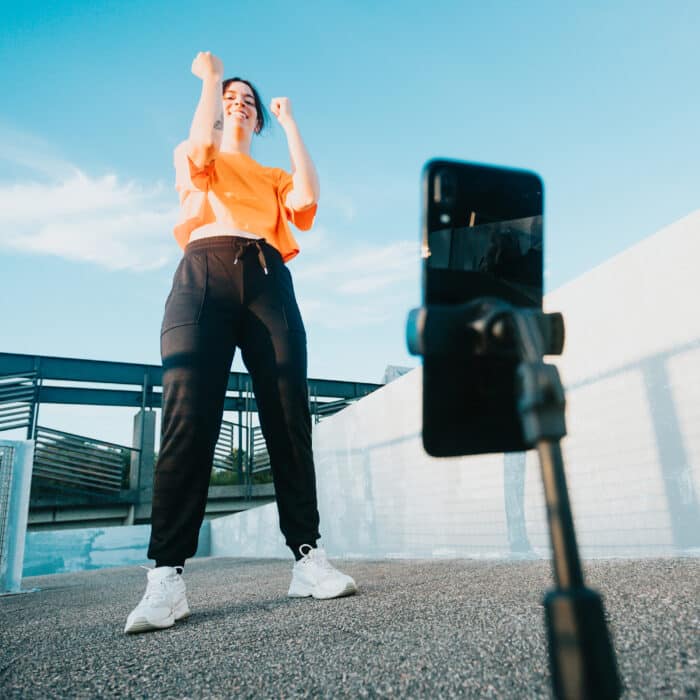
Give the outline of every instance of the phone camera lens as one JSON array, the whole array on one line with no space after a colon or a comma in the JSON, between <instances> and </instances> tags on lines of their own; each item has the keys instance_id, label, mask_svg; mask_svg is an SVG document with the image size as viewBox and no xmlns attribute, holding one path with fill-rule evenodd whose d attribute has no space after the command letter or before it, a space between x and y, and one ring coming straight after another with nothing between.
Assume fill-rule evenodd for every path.
<instances>
[{"instance_id":1,"label":"phone camera lens","mask_svg":"<svg viewBox=\"0 0 700 700\"><path fill-rule=\"evenodd\" d=\"M447 206L451 205L454 201L456 196L456 179L453 173L447 169L443 169L436 173L434 181L434 199L435 203Z\"/></svg>"}]
</instances>

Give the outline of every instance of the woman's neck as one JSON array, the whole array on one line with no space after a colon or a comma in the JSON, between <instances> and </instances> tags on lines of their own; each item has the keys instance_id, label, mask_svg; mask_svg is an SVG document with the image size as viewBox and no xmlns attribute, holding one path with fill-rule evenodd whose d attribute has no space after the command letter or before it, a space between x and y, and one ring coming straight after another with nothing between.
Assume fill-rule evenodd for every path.
<instances>
[{"instance_id":1,"label":"woman's neck","mask_svg":"<svg viewBox=\"0 0 700 700\"><path fill-rule=\"evenodd\" d=\"M252 134L240 128L234 128L228 131L224 131L221 142L220 151L228 153L241 153L250 157L251 148Z\"/></svg>"}]
</instances>

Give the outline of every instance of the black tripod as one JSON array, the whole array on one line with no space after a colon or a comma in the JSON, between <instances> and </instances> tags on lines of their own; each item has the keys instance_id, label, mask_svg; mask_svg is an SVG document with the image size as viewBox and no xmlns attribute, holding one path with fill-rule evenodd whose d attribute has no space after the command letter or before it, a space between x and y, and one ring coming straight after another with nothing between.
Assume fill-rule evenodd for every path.
<instances>
[{"instance_id":1,"label":"black tripod","mask_svg":"<svg viewBox=\"0 0 700 700\"><path fill-rule=\"evenodd\" d=\"M444 329L448 325L467 332L479 354L498 353L515 348L520 361L517 369L518 405L526 444L537 449L542 473L553 558L555 589L546 594L544 600L550 663L555 697L567 700L612 700L620 697L622 691L614 651L607 628L602 600L599 594L585 586L567 490L563 459L559 441L566 434L564 390L556 367L543 363L544 353L559 354L563 343L563 320L560 314L545 314L538 310L515 307L499 299L484 298L460 307L429 307L417 310L409 317L408 337L410 350L419 355L436 349L451 333L446 333L443 339L428 339L423 337L427 316L434 312Z\"/></svg>"}]
</instances>

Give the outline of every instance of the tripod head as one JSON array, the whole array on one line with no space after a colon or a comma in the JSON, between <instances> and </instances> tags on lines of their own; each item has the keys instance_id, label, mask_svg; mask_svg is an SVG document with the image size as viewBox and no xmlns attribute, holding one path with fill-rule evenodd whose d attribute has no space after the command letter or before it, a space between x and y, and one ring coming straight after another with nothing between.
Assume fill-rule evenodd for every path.
<instances>
[{"instance_id":1,"label":"tripod head","mask_svg":"<svg viewBox=\"0 0 700 700\"><path fill-rule=\"evenodd\" d=\"M433 305L412 310L407 321L407 344L411 352L431 359L438 372L451 369L457 377L465 366L474 375L474 366L488 372L496 364L506 376L492 376L494 387L501 389L506 380L508 393L496 392L490 397L488 383L482 387L475 383L475 397L459 396L453 398L451 416L459 413L460 406L476 400L489 407L491 414L497 415L497 401L501 401L500 412L503 416L503 434L499 434L500 423L491 426L488 447L503 445L503 451L515 450L512 443L515 430L522 449L530 448L542 437L559 438L566 434L564 418L564 393L555 368L542 363L543 355L561 354L564 342L564 323L561 313L545 313L538 309L517 307L499 298L485 297L460 305ZM424 404L424 444L429 454L467 454L497 450L483 448L483 435L470 435L468 423L463 425L461 431L451 430L443 442L446 425L429 421L441 407ZM519 418L516 426L513 421L514 415Z\"/></svg>"},{"instance_id":2,"label":"tripod head","mask_svg":"<svg viewBox=\"0 0 700 700\"><path fill-rule=\"evenodd\" d=\"M504 357L519 358L526 352L526 359L534 361L544 355L557 355L562 353L565 335L563 317L560 313L545 313L538 309L517 307L504 300L493 297L485 297L459 305L432 305L412 310L407 318L406 337L409 350L413 355L450 357L460 355L464 358L468 355L482 356L493 354ZM537 333L530 331L534 324Z\"/></svg>"}]
</instances>

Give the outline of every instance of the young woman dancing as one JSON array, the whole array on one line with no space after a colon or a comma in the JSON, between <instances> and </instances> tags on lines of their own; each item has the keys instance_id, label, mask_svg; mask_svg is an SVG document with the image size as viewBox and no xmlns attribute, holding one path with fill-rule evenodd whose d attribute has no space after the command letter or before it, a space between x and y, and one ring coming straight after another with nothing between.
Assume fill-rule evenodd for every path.
<instances>
[{"instance_id":1,"label":"young woman dancing","mask_svg":"<svg viewBox=\"0 0 700 700\"><path fill-rule=\"evenodd\" d=\"M184 252L167 299L161 333L163 388L161 443L155 473L149 558L155 559L155 568L149 570L145 596L128 617L124 632L131 633L169 627L189 614L182 572L186 559L194 555L204 515L215 444L220 428L228 379L236 345L251 376L262 429L270 457L281 530L296 559L288 595L294 597L332 598L356 593L355 580L334 568L316 543L320 536L307 390L306 335L286 263L300 251L287 222L305 231L312 227L319 196L318 175L302 139L287 97L272 99L271 110L286 133L293 173L260 165L250 156L252 138L265 126L265 112L258 93L248 81L236 77L222 82L224 64L209 52L201 52L192 63L192 72L202 80L202 91L187 141L175 149L176 181L183 213L174 234Z\"/></svg>"}]
</instances>

